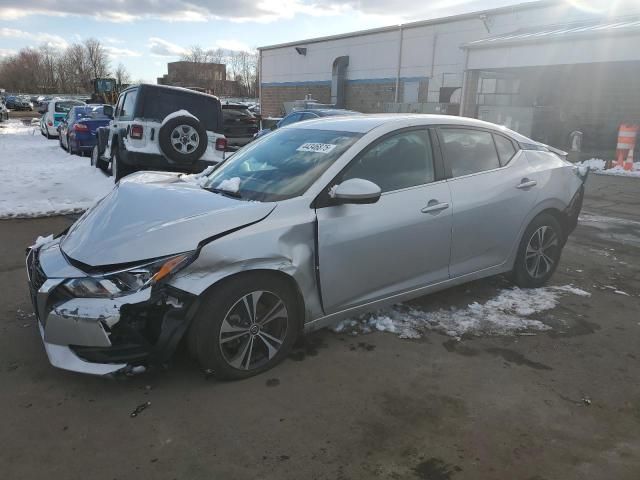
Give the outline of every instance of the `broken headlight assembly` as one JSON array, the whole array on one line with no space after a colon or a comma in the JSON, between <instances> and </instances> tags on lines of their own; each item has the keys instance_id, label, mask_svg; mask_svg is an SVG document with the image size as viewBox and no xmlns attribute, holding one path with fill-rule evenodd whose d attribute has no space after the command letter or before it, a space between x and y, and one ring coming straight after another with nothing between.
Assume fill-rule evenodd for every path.
<instances>
[{"instance_id":1,"label":"broken headlight assembly","mask_svg":"<svg viewBox=\"0 0 640 480\"><path fill-rule=\"evenodd\" d=\"M166 257L157 261L104 275L92 277L72 278L62 284L62 288L75 298L113 298L131 294L167 279L190 264L197 257L197 250L170 257Z\"/></svg>"}]
</instances>

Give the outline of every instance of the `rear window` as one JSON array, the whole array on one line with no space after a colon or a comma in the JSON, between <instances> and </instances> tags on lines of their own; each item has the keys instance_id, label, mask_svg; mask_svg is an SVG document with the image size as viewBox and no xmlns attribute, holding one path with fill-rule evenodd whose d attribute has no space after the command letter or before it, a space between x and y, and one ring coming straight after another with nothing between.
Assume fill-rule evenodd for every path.
<instances>
[{"instance_id":1,"label":"rear window","mask_svg":"<svg viewBox=\"0 0 640 480\"><path fill-rule=\"evenodd\" d=\"M55 105L55 112L58 113L68 113L74 106L83 105L81 102L71 101L64 101L60 102L56 102Z\"/></svg>"},{"instance_id":2,"label":"rear window","mask_svg":"<svg viewBox=\"0 0 640 480\"><path fill-rule=\"evenodd\" d=\"M82 118L101 119L107 119L108 117L104 115L103 105L97 106L89 106L81 108L76 108L76 118L78 119Z\"/></svg>"},{"instance_id":3,"label":"rear window","mask_svg":"<svg viewBox=\"0 0 640 480\"><path fill-rule=\"evenodd\" d=\"M200 120L200 121L208 131L221 132L221 109L219 101L215 98L210 96L170 90L158 89L147 89L144 95L144 101L141 114L143 118L161 121L168 115L179 110L186 110Z\"/></svg>"},{"instance_id":4,"label":"rear window","mask_svg":"<svg viewBox=\"0 0 640 480\"><path fill-rule=\"evenodd\" d=\"M225 108L223 107L222 111L223 117L225 121L244 120L250 118L254 118L253 114L249 110L245 108Z\"/></svg>"}]
</instances>

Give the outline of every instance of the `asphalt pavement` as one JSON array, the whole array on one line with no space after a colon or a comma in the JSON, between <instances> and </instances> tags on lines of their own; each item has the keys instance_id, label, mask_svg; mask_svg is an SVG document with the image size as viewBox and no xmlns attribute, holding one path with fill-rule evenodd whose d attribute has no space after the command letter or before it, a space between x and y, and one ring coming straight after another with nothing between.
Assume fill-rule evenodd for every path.
<instances>
[{"instance_id":1,"label":"asphalt pavement","mask_svg":"<svg viewBox=\"0 0 640 480\"><path fill-rule=\"evenodd\" d=\"M169 368L129 378L104 379L53 369L46 359L28 298L23 251L37 236L60 231L72 221L68 218L0 221L0 423L0 477L8 479L332 479L409 479L638 480L640 468L640 179L590 176L581 223L568 242L553 284L571 284L592 293L590 297L564 295L558 308L540 313L539 319L553 328L527 336L465 338L458 342L436 332L412 341L386 333L352 336L323 331L306 338L286 362L262 375L238 382L216 382L202 374L183 351ZM416 300L421 306L460 306L487 299L509 283L497 276ZM135 418L129 415L140 405L146 405Z\"/></svg>"}]
</instances>

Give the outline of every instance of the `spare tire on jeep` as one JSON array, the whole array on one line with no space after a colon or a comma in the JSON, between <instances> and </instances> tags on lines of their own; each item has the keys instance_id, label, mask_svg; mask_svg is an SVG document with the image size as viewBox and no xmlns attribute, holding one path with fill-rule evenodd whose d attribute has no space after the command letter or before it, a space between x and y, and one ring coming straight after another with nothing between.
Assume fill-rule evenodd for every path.
<instances>
[{"instance_id":1,"label":"spare tire on jeep","mask_svg":"<svg viewBox=\"0 0 640 480\"><path fill-rule=\"evenodd\" d=\"M179 163L192 163L199 159L204 153L207 148L208 141L206 129L202 125L195 117L184 115L180 115L170 119L161 126L158 139L161 150L169 159Z\"/></svg>"}]
</instances>

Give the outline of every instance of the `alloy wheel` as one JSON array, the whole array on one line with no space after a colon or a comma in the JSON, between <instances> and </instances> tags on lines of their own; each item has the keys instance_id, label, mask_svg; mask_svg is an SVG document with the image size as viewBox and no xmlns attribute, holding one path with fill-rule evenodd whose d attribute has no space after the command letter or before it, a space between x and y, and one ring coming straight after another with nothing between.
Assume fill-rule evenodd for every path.
<instances>
[{"instance_id":1,"label":"alloy wheel","mask_svg":"<svg viewBox=\"0 0 640 480\"><path fill-rule=\"evenodd\" d=\"M176 151L183 154L190 153L197 149L200 142L200 138L198 133L192 126L183 124L174 128L170 136L171 144Z\"/></svg>"},{"instance_id":2,"label":"alloy wheel","mask_svg":"<svg viewBox=\"0 0 640 480\"><path fill-rule=\"evenodd\" d=\"M549 226L542 226L533 233L528 242L525 254L525 267L530 276L536 279L542 278L550 272L554 267L556 261L559 244L558 236L553 228Z\"/></svg>"},{"instance_id":3,"label":"alloy wheel","mask_svg":"<svg viewBox=\"0 0 640 480\"><path fill-rule=\"evenodd\" d=\"M244 296L235 303L226 314L221 325L218 342L224 359L230 366L240 370L253 370L262 366L273 359L277 355L284 343L287 333L289 318L285 303L278 295L267 291L254 291Z\"/></svg>"}]
</instances>

